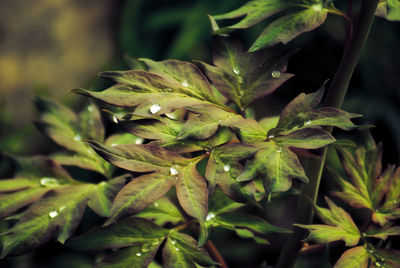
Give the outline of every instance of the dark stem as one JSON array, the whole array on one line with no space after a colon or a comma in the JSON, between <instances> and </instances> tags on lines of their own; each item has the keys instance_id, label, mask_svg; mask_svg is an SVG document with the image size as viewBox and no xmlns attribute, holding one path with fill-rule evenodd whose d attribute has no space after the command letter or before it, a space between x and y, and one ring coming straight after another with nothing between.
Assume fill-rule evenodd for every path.
<instances>
[{"instance_id":1,"label":"dark stem","mask_svg":"<svg viewBox=\"0 0 400 268\"><path fill-rule=\"evenodd\" d=\"M228 266L224 260L222 256L219 252L217 248L215 247L214 243L210 240L209 239L205 245L205 247L212 258L220 264L222 268L228 268Z\"/></svg>"},{"instance_id":2,"label":"dark stem","mask_svg":"<svg viewBox=\"0 0 400 268\"><path fill-rule=\"evenodd\" d=\"M346 48L339 66L332 81L327 95L326 106L331 107L340 108L348 88L349 83L368 37L379 0L364 0L362 4L361 8L355 29L349 44ZM313 207L316 201L322 173L327 155L327 149L325 148L318 159L308 159L304 167L310 180L310 184L303 184L298 202L297 214L295 220L296 223L307 224L311 223L313 216ZM295 226L294 232L288 239L282 250L276 268L287 268L292 266L296 256L302 244L301 240L305 238L306 231ZM326 129L331 132L332 128ZM308 200L312 199L313 203Z\"/></svg>"}]
</instances>

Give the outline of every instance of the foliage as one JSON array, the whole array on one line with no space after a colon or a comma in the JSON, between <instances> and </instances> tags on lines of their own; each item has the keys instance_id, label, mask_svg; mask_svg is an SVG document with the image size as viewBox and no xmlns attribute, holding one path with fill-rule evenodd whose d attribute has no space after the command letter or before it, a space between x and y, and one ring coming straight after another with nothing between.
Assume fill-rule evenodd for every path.
<instances>
[{"instance_id":1,"label":"foliage","mask_svg":"<svg viewBox=\"0 0 400 268\"><path fill-rule=\"evenodd\" d=\"M400 235L400 228L396 223L400 216L398 207L400 170L390 166L382 172L382 151L369 134L354 150L352 141L336 140L332 133L333 127L348 131L358 127L351 121L360 115L321 105L326 85L310 94L301 93L286 105L280 114L258 120L249 115L251 106L256 100L267 97L294 75L287 72L288 60L297 51L284 45L304 32L312 30L323 23L329 12L350 18L335 8L332 1L309 1L253 0L232 12L210 17L215 34L224 35L236 29L248 28L265 19L273 19L247 52L238 41L224 36L214 36L213 65L198 61L130 59L132 70L103 72L99 75L115 83L103 91L76 89L71 91L94 99L77 114L53 101L37 98L36 103L40 113L37 128L67 150L47 156L24 157L8 156L18 170L13 178L0 180L0 215L10 227L1 234L2 257L24 254L54 239L73 250L98 252L96 267L146 267L160 263L165 267L226 267L212 242L214 232L218 230L233 231L239 238L249 238L263 246L269 245L270 234L291 234L292 230L271 222L264 216L266 205L297 190L299 185L310 183L310 175L304 160L316 158L323 148L336 148L339 153L342 167L331 168L331 173L339 187L333 194L355 209L367 209L370 215L360 228L348 211L326 198L329 209L315 206L315 210L323 224L294 224L310 231L307 240L325 244L341 240L349 247L336 262L335 267L367 267L372 263L378 267L396 267L400 266L398 250L390 248L390 237ZM74 236L87 206L102 219L103 225ZM390 21L397 18L397 1L387 1L385 14ZM220 28L216 21L240 17L236 24ZM113 131L106 131L103 122L111 116ZM99 107L104 107L105 116L102 120ZM120 126L125 132L115 133L116 126ZM71 166L85 172L71 172ZM377 14L383 14L381 3Z\"/></svg>"}]
</instances>

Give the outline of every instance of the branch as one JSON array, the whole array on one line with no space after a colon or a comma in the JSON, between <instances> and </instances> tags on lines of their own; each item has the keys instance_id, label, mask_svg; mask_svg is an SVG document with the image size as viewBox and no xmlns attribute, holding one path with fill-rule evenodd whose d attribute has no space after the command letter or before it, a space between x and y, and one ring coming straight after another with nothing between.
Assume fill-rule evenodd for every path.
<instances>
[{"instance_id":1,"label":"branch","mask_svg":"<svg viewBox=\"0 0 400 268\"><path fill-rule=\"evenodd\" d=\"M215 261L219 262L222 268L228 268L228 266L224 260L222 256L219 252L217 248L215 247L214 243L210 240L209 239L205 245L205 249L206 248L210 255Z\"/></svg>"}]
</instances>

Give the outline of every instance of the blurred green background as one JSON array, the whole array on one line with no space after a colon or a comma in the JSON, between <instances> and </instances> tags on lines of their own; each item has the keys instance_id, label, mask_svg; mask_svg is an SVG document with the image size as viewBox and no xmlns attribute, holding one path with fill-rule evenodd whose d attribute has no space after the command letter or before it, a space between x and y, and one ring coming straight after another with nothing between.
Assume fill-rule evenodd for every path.
<instances>
[{"instance_id":1,"label":"blurred green background","mask_svg":"<svg viewBox=\"0 0 400 268\"><path fill-rule=\"evenodd\" d=\"M46 96L57 100L75 109L79 108L86 99L68 92L70 88L82 87L99 90L105 88L105 83L96 77L96 73L106 70L125 69L124 56L151 58L157 60L171 58L211 62L211 30L206 14L219 14L233 9L246 2L242 0L131 0L120 1L104 0L38 0L34 1L16 0L12 1L0 0L0 151L23 155L46 153L57 150L57 146L41 135L33 126L36 112L32 103L32 95ZM400 23L389 22L377 17L374 23L368 43L353 78L344 106L345 110L365 115L361 122L374 124L373 134L377 141L383 141L385 163L400 163ZM302 49L289 61L289 71L297 75L272 95L255 103L255 109L259 118L265 115L277 114L286 103L301 92L311 92L317 90L326 79L331 79L340 60L345 33L345 24L342 18L329 15L326 23L315 31L303 35L288 45ZM0 261L0 267L90 267L91 258L80 254L62 250L60 245L51 242L36 253ZM246 263L252 263L256 267L266 259L272 263L277 257L273 246L271 256L262 255L263 249L250 243L236 244L234 240L227 247L223 236L218 236L216 243L233 267L242 267ZM235 33L247 48L255 39L266 23L261 24L251 29ZM0 161L0 175L7 175L8 167L6 161ZM282 208L277 205L272 209L279 212ZM342 1L338 1L337 7L344 7ZM47 250L56 255L49 257ZM355 10L359 1L355 2Z\"/></svg>"}]
</instances>

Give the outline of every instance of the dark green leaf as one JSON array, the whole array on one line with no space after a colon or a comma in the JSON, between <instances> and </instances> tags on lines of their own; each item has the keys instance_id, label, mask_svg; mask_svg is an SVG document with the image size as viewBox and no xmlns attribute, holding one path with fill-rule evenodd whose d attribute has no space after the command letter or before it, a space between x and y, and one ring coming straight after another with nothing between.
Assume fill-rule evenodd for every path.
<instances>
[{"instance_id":1,"label":"dark green leaf","mask_svg":"<svg viewBox=\"0 0 400 268\"><path fill-rule=\"evenodd\" d=\"M273 139L279 146L286 147L290 147L306 149L315 149L323 147L334 142L335 142L335 138L328 132L318 129L313 129L304 129L296 131L284 136L279 136Z\"/></svg>"},{"instance_id":2,"label":"dark green leaf","mask_svg":"<svg viewBox=\"0 0 400 268\"><path fill-rule=\"evenodd\" d=\"M134 216L138 217L154 220L155 223L161 226L169 222L176 224L179 222L186 220L180 211L177 206L166 197L163 197L155 202L139 213Z\"/></svg>"}]
</instances>

